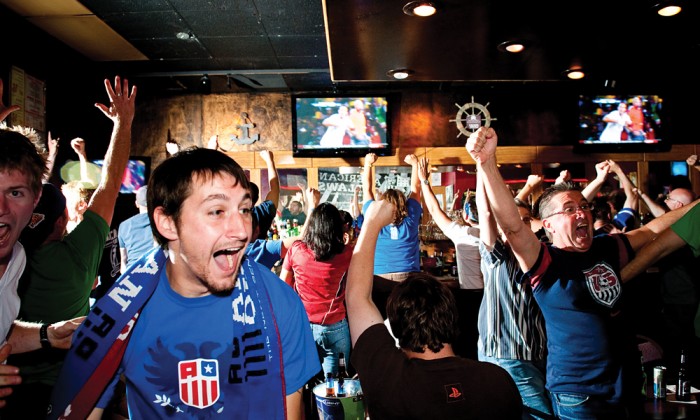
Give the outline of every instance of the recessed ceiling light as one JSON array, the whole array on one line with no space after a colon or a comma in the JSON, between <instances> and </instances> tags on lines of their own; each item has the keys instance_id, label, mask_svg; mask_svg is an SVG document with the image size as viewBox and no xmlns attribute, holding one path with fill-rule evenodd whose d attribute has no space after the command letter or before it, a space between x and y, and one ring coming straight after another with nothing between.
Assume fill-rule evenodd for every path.
<instances>
[{"instance_id":1,"label":"recessed ceiling light","mask_svg":"<svg viewBox=\"0 0 700 420\"><path fill-rule=\"evenodd\" d=\"M525 48L524 44L518 41L508 41L502 43L498 45L497 49L502 52L518 53L522 52Z\"/></svg>"},{"instance_id":2,"label":"recessed ceiling light","mask_svg":"<svg viewBox=\"0 0 700 420\"><path fill-rule=\"evenodd\" d=\"M426 1L412 1L403 6L403 12L410 16L428 17L433 15L437 12L434 3Z\"/></svg>"},{"instance_id":3,"label":"recessed ceiling light","mask_svg":"<svg viewBox=\"0 0 700 420\"><path fill-rule=\"evenodd\" d=\"M388 75L398 80L402 80L407 78L414 72L410 70L402 68L403 69L394 69L387 72L387 76Z\"/></svg>"},{"instance_id":4,"label":"recessed ceiling light","mask_svg":"<svg viewBox=\"0 0 700 420\"><path fill-rule=\"evenodd\" d=\"M662 2L655 5L654 7L659 15L665 17L675 16L681 12L681 7L674 3L669 1L665 2Z\"/></svg>"},{"instance_id":5,"label":"recessed ceiling light","mask_svg":"<svg viewBox=\"0 0 700 420\"><path fill-rule=\"evenodd\" d=\"M570 79L575 80L583 79L586 75L582 68L572 68L563 72L563 74L567 76L566 77Z\"/></svg>"}]
</instances>

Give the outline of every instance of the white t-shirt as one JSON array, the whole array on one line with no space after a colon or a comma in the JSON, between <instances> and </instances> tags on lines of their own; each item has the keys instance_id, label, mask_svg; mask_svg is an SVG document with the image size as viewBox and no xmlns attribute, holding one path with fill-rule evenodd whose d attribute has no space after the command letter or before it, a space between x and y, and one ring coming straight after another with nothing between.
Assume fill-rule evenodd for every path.
<instances>
[{"instance_id":1,"label":"white t-shirt","mask_svg":"<svg viewBox=\"0 0 700 420\"><path fill-rule=\"evenodd\" d=\"M459 283L461 289L484 289L483 277L481 271L481 259L479 249L480 235L479 228L463 225L454 221L442 232L455 244Z\"/></svg>"},{"instance_id":2,"label":"white t-shirt","mask_svg":"<svg viewBox=\"0 0 700 420\"><path fill-rule=\"evenodd\" d=\"M26 264L26 256L22 245L18 242L13 246L12 256L5 272L0 280L0 343L5 341L9 332L10 328L17 317L20 306L20 299L17 292L18 283Z\"/></svg>"}]
</instances>

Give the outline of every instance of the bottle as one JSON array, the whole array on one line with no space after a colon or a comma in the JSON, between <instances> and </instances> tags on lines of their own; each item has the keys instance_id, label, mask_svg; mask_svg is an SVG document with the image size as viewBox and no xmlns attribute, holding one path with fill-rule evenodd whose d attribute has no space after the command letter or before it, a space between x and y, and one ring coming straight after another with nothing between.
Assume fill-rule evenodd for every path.
<instances>
[{"instance_id":1,"label":"bottle","mask_svg":"<svg viewBox=\"0 0 700 420\"><path fill-rule=\"evenodd\" d=\"M341 376L339 376L337 382L338 389L336 395L339 399L340 398L347 396L346 392L345 391L345 378Z\"/></svg>"},{"instance_id":2,"label":"bottle","mask_svg":"<svg viewBox=\"0 0 700 420\"><path fill-rule=\"evenodd\" d=\"M335 397L336 395L335 391L335 387L333 375L330 371L326 375L326 397Z\"/></svg>"},{"instance_id":3,"label":"bottle","mask_svg":"<svg viewBox=\"0 0 700 420\"><path fill-rule=\"evenodd\" d=\"M644 367L644 362L643 353L642 355L640 351L641 367L641 380L642 384L641 391L642 399L646 401L647 393L647 384L648 380L645 368Z\"/></svg>"},{"instance_id":4,"label":"bottle","mask_svg":"<svg viewBox=\"0 0 700 420\"><path fill-rule=\"evenodd\" d=\"M340 352L342 353L339 353L339 362L338 379L345 378L349 378L349 376L346 367L346 362L344 353Z\"/></svg>"},{"instance_id":5,"label":"bottle","mask_svg":"<svg viewBox=\"0 0 700 420\"><path fill-rule=\"evenodd\" d=\"M682 349L681 354L676 391L676 401L689 401L691 393L690 392L690 380L688 376L687 367L687 357Z\"/></svg>"}]
</instances>

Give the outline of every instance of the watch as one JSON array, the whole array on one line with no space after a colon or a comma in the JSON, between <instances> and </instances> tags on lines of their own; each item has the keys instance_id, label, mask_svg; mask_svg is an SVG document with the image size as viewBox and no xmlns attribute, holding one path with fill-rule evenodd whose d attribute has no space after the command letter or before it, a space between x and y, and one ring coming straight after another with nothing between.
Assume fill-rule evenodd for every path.
<instances>
[{"instance_id":1,"label":"watch","mask_svg":"<svg viewBox=\"0 0 700 420\"><path fill-rule=\"evenodd\" d=\"M49 324L46 324L46 323L41 326L39 331L41 348L48 349L52 348L52 346L48 338L47 327L48 329Z\"/></svg>"},{"instance_id":2,"label":"watch","mask_svg":"<svg viewBox=\"0 0 700 420\"><path fill-rule=\"evenodd\" d=\"M421 182L423 182L423 184L428 185L430 185L430 183L429 179L425 178L427 179L425 179Z\"/></svg>"}]
</instances>

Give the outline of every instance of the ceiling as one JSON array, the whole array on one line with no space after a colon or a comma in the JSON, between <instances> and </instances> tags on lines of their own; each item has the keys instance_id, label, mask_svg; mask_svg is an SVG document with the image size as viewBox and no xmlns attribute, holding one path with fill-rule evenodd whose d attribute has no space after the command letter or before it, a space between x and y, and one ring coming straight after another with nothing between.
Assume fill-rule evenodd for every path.
<instances>
[{"instance_id":1,"label":"ceiling","mask_svg":"<svg viewBox=\"0 0 700 420\"><path fill-rule=\"evenodd\" d=\"M374 86L381 88L438 84L442 87L476 83L563 81L562 72L576 63L589 72L588 80L636 85L697 86L695 65L700 55L700 15L696 1L686 0L682 14L668 19L656 15L649 0L591 0L576 2L541 0L537 2L486 0L435 0L439 12L429 19L406 15L402 11L406 0L7 0L0 2L101 65L135 78L147 78L149 84L165 92L198 92L202 75L208 74L213 92L300 92ZM502 53L496 46L514 38L522 41L528 47L520 54ZM386 71L408 67L413 73L407 81L393 81ZM187 34L190 39L178 39L178 33Z\"/></svg>"}]
</instances>

